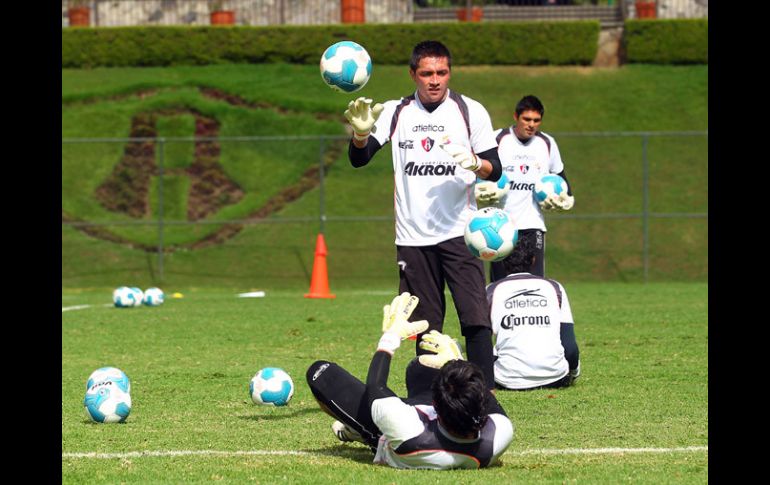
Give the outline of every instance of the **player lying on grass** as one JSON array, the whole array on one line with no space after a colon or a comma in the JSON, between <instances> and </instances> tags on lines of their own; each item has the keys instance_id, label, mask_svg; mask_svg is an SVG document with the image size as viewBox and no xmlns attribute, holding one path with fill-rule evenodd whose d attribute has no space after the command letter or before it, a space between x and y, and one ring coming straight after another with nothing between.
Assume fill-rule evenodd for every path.
<instances>
[{"instance_id":1,"label":"player lying on grass","mask_svg":"<svg viewBox=\"0 0 770 485\"><path fill-rule=\"evenodd\" d=\"M520 390L563 387L571 385L580 374L579 350L575 336L573 317L566 291L558 281L534 275L531 270L535 265L538 252L535 240L527 238L517 241L515 251L502 261L508 276L489 285L487 291L493 332L496 337L494 371L497 388Z\"/></svg>"},{"instance_id":2,"label":"player lying on grass","mask_svg":"<svg viewBox=\"0 0 770 485\"><path fill-rule=\"evenodd\" d=\"M408 322L409 317L419 301L417 297L404 292L383 308L383 332L369 367L366 384L333 362L317 361L309 367L306 377L311 391L322 409L336 419L332 428L340 441L357 441L368 445L375 454L374 463L388 465L395 468L451 469L456 468L483 468L495 463L511 443L514 431L512 423L486 384L484 375L478 366L465 360L457 343L450 337L434 330L423 335L420 346L430 352L414 358L408 365L406 371L407 398L399 398L387 385L392 355L399 347L402 340L425 331L429 325L427 321Z\"/></svg>"}]
</instances>

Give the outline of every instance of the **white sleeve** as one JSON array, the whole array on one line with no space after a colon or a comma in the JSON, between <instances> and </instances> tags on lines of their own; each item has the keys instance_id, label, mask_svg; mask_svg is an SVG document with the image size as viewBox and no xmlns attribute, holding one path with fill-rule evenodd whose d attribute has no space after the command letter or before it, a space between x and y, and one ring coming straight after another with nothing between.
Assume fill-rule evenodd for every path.
<instances>
[{"instance_id":1,"label":"white sleeve","mask_svg":"<svg viewBox=\"0 0 770 485\"><path fill-rule=\"evenodd\" d=\"M465 99L468 106L469 116L469 120L471 131L470 143L472 148L475 153L479 153L497 147L497 143L489 114L484 106L476 101L466 97Z\"/></svg>"},{"instance_id":2,"label":"white sleeve","mask_svg":"<svg viewBox=\"0 0 770 485\"><path fill-rule=\"evenodd\" d=\"M376 129L369 135L373 137L380 143L380 146L384 146L390 139L390 133L391 123L396 107L400 104L400 100L396 101L393 100L383 103L384 108L374 125Z\"/></svg>"},{"instance_id":3,"label":"white sleeve","mask_svg":"<svg viewBox=\"0 0 770 485\"><path fill-rule=\"evenodd\" d=\"M564 165L562 160L558 146L554 138L549 135L547 135L551 142L550 153L549 168L549 172L555 174L561 173L564 169Z\"/></svg>"},{"instance_id":4,"label":"white sleeve","mask_svg":"<svg viewBox=\"0 0 770 485\"><path fill-rule=\"evenodd\" d=\"M567 294L563 286L558 282L562 296L561 313L561 323L574 323L573 314L572 316L571 308Z\"/></svg>"},{"instance_id":5,"label":"white sleeve","mask_svg":"<svg viewBox=\"0 0 770 485\"><path fill-rule=\"evenodd\" d=\"M490 414L489 418L493 420L496 428L493 443L493 460L498 458L502 455L512 442L514 435L514 426L509 418L501 414Z\"/></svg>"},{"instance_id":6,"label":"white sleeve","mask_svg":"<svg viewBox=\"0 0 770 485\"><path fill-rule=\"evenodd\" d=\"M419 416L416 408L405 403L398 397L392 396L387 398L377 399L372 402L371 415L374 422L394 449L398 447L403 442L419 435L424 431L424 426Z\"/></svg>"}]
</instances>

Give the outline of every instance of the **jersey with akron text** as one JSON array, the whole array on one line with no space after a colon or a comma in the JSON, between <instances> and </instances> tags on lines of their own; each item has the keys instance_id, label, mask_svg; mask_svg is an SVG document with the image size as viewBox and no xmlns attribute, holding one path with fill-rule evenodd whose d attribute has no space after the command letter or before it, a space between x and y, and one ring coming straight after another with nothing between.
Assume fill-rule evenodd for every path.
<instances>
[{"instance_id":1,"label":"jersey with akron text","mask_svg":"<svg viewBox=\"0 0 770 485\"><path fill-rule=\"evenodd\" d=\"M372 404L372 420L383 433L378 443L374 463L388 465L395 468L424 469L440 470L461 468L468 469L484 468L495 463L512 442L514 433L513 424L507 416L495 413L490 415L475 439L461 439L451 436L439 423L435 409L428 405L410 405L403 402L400 398L393 396L374 400Z\"/></svg>"},{"instance_id":2,"label":"jersey with akron text","mask_svg":"<svg viewBox=\"0 0 770 485\"><path fill-rule=\"evenodd\" d=\"M377 121L372 136L382 145L391 141L395 184L394 199L396 226L395 244L405 246L424 246L433 245L464 234L465 220L477 209L473 188L476 178L474 173L459 166L450 155L438 146L447 139L453 143L462 145L477 153L497 147L488 111L478 101L448 90L447 98L432 112L426 111L416 93L408 97L383 103L384 109Z\"/></svg>"},{"instance_id":3,"label":"jersey with akron text","mask_svg":"<svg viewBox=\"0 0 770 485\"><path fill-rule=\"evenodd\" d=\"M553 137L543 132L538 132L525 142L520 141L513 131L513 126L494 132L499 143L498 153L504 173L509 180L509 191L505 199L504 210L513 217L518 229L538 229L542 231L546 231L543 214L534 196L534 186L538 179L544 175L551 173L559 173L563 171L564 167L557 144Z\"/></svg>"},{"instance_id":4,"label":"jersey with akron text","mask_svg":"<svg viewBox=\"0 0 770 485\"><path fill-rule=\"evenodd\" d=\"M559 282L527 273L515 273L486 286L493 332L496 337L494 371L495 381L506 388L515 389L526 389L552 383L567 375L569 370L561 340L561 323L574 324L570 304L565 290Z\"/></svg>"}]
</instances>

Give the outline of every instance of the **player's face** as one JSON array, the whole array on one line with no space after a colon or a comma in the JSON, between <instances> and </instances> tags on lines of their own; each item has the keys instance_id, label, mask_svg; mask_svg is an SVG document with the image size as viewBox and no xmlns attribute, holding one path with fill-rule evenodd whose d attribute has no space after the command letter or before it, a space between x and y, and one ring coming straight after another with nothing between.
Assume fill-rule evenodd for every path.
<instances>
[{"instance_id":1,"label":"player's face","mask_svg":"<svg viewBox=\"0 0 770 485\"><path fill-rule=\"evenodd\" d=\"M441 101L445 98L451 73L447 57L425 57L420 60L416 70L410 70L410 74L417 87L418 95L422 103L432 103Z\"/></svg>"},{"instance_id":2,"label":"player's face","mask_svg":"<svg viewBox=\"0 0 770 485\"><path fill-rule=\"evenodd\" d=\"M542 117L539 112L532 110L525 110L518 116L514 112L514 118L516 122L514 129L516 136L521 139L529 139L537 132L542 122Z\"/></svg>"}]
</instances>

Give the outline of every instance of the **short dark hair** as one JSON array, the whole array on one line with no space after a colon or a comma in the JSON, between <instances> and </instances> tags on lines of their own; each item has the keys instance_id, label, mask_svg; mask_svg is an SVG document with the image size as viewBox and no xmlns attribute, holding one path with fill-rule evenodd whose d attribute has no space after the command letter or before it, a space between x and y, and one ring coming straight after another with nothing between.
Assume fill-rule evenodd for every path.
<instances>
[{"instance_id":1,"label":"short dark hair","mask_svg":"<svg viewBox=\"0 0 770 485\"><path fill-rule=\"evenodd\" d=\"M527 95L522 98L517 104L515 110L516 115L518 116L525 111L530 111L530 110L538 112L542 117L544 114L544 107L541 101L536 96L532 95Z\"/></svg>"},{"instance_id":2,"label":"short dark hair","mask_svg":"<svg viewBox=\"0 0 770 485\"><path fill-rule=\"evenodd\" d=\"M526 272L530 272L534 263L534 259L537 250L535 246L535 242L534 238L524 237L519 237L512 251L503 261L503 266L507 274Z\"/></svg>"},{"instance_id":3,"label":"short dark hair","mask_svg":"<svg viewBox=\"0 0 770 485\"><path fill-rule=\"evenodd\" d=\"M426 40L417 44L413 49L409 64L412 71L416 70L421 59L427 57L443 57L447 58L447 64L451 70L452 59L449 49L442 43L438 41Z\"/></svg>"},{"instance_id":4,"label":"short dark hair","mask_svg":"<svg viewBox=\"0 0 770 485\"><path fill-rule=\"evenodd\" d=\"M433 404L443 426L455 434L463 436L478 432L486 422L487 416L486 412L489 392L483 372L478 365L464 360L451 360L444 365L432 384L432 392Z\"/></svg>"}]
</instances>

